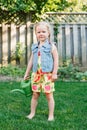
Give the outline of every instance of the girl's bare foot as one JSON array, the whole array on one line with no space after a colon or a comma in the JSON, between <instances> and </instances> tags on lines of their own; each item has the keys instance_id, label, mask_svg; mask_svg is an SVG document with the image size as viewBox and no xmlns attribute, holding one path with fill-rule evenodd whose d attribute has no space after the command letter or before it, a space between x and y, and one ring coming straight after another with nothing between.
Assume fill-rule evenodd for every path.
<instances>
[{"instance_id":1,"label":"girl's bare foot","mask_svg":"<svg viewBox=\"0 0 87 130\"><path fill-rule=\"evenodd\" d=\"M29 119L32 119L35 115L34 114L30 114L26 117Z\"/></svg>"},{"instance_id":2,"label":"girl's bare foot","mask_svg":"<svg viewBox=\"0 0 87 130\"><path fill-rule=\"evenodd\" d=\"M49 116L48 121L54 121L54 117L50 117Z\"/></svg>"}]
</instances>

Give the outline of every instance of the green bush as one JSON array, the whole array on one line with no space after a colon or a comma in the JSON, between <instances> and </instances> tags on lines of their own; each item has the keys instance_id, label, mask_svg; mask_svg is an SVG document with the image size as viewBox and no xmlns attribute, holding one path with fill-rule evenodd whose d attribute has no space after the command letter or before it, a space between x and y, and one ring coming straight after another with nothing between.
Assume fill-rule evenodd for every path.
<instances>
[{"instance_id":1,"label":"green bush","mask_svg":"<svg viewBox=\"0 0 87 130\"><path fill-rule=\"evenodd\" d=\"M76 78L80 81L81 80L86 81L87 79L87 71L83 72L78 72L76 76Z\"/></svg>"},{"instance_id":2,"label":"green bush","mask_svg":"<svg viewBox=\"0 0 87 130\"><path fill-rule=\"evenodd\" d=\"M62 80L63 81L67 80L72 81L86 81L87 79L87 71L83 72L81 72L79 66L75 66L71 63L67 61L65 62L64 63L59 69L58 71L59 77L60 82Z\"/></svg>"},{"instance_id":3,"label":"green bush","mask_svg":"<svg viewBox=\"0 0 87 130\"><path fill-rule=\"evenodd\" d=\"M16 50L14 51L13 52L11 59L14 60L16 60L17 65L20 65L20 60L23 56L25 53L25 47L22 47L22 43L18 42L16 45Z\"/></svg>"},{"instance_id":4,"label":"green bush","mask_svg":"<svg viewBox=\"0 0 87 130\"><path fill-rule=\"evenodd\" d=\"M26 68L27 67L21 68L19 66L15 66L9 65L7 67L3 66L4 67L0 67L0 74L5 75L16 77L18 76L22 77L24 75Z\"/></svg>"},{"instance_id":5,"label":"green bush","mask_svg":"<svg viewBox=\"0 0 87 130\"><path fill-rule=\"evenodd\" d=\"M76 67L73 66L73 64L69 64L69 65L61 67L60 68L58 71L58 72L60 76L58 77L62 80L76 80L77 71L79 74L79 69L76 65Z\"/></svg>"}]
</instances>

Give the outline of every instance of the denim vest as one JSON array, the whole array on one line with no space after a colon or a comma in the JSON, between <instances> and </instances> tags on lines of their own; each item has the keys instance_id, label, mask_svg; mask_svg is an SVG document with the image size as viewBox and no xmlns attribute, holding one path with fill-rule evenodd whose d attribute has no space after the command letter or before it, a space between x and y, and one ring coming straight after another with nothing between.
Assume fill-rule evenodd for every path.
<instances>
[{"instance_id":1,"label":"denim vest","mask_svg":"<svg viewBox=\"0 0 87 130\"><path fill-rule=\"evenodd\" d=\"M52 51L52 46L49 42L48 40L46 41L45 42L39 49L38 47L38 43L34 44L32 44L32 48L33 58L33 68L32 68L34 73L35 72L36 72L38 68L38 51L40 51L41 57L41 64L42 72L52 72L53 68L53 58L52 53L51 49Z\"/></svg>"}]
</instances>

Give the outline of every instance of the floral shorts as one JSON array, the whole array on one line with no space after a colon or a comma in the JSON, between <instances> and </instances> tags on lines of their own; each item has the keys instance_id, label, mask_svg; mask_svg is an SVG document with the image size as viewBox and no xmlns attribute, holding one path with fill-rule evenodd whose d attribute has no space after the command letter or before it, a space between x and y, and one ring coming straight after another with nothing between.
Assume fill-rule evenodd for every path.
<instances>
[{"instance_id":1,"label":"floral shorts","mask_svg":"<svg viewBox=\"0 0 87 130\"><path fill-rule=\"evenodd\" d=\"M50 73L45 74L41 74L41 75L36 73L32 73L31 80L32 87L32 91L36 92L40 92L49 93L55 91L54 84L55 83L51 81L52 74Z\"/></svg>"}]
</instances>

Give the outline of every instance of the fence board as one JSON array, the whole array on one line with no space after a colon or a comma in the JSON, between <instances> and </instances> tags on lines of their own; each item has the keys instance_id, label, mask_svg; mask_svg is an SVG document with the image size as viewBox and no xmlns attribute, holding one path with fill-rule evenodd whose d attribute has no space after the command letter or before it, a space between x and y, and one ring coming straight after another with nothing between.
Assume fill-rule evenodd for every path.
<instances>
[{"instance_id":1,"label":"fence board","mask_svg":"<svg viewBox=\"0 0 87 130\"><path fill-rule=\"evenodd\" d=\"M64 61L66 58L66 42L65 29L65 25L63 25L62 28L62 57Z\"/></svg>"},{"instance_id":2,"label":"fence board","mask_svg":"<svg viewBox=\"0 0 87 130\"><path fill-rule=\"evenodd\" d=\"M33 36L31 24L30 22L27 22L26 27L26 31L27 35L26 38L26 48L27 56L26 60L27 58L26 64L29 60L30 55L31 51L30 53L31 49L31 44L33 40L32 41L33 37Z\"/></svg>"},{"instance_id":3,"label":"fence board","mask_svg":"<svg viewBox=\"0 0 87 130\"><path fill-rule=\"evenodd\" d=\"M87 59L86 54L87 50L86 45L86 36L85 31L86 33L85 29L85 25L81 25L81 40L82 46L81 44L82 48L82 65L85 67L87 64Z\"/></svg>"},{"instance_id":4,"label":"fence board","mask_svg":"<svg viewBox=\"0 0 87 130\"><path fill-rule=\"evenodd\" d=\"M22 53L23 53L25 46L25 25L22 25L20 28L20 39L21 49ZM23 64L21 65L25 64L24 60L25 62L25 55L22 54L22 58L20 60L20 64Z\"/></svg>"},{"instance_id":5,"label":"fence board","mask_svg":"<svg viewBox=\"0 0 87 130\"><path fill-rule=\"evenodd\" d=\"M79 63L78 58L78 43L79 45L78 40L78 25L73 25L73 38L74 50L74 63Z\"/></svg>"},{"instance_id":6,"label":"fence board","mask_svg":"<svg viewBox=\"0 0 87 130\"><path fill-rule=\"evenodd\" d=\"M13 24L11 24L11 55L12 57L13 53L16 49L16 26ZM16 64L16 60L15 62L11 61L12 64Z\"/></svg>"},{"instance_id":7,"label":"fence board","mask_svg":"<svg viewBox=\"0 0 87 130\"><path fill-rule=\"evenodd\" d=\"M7 36L8 34L8 63L12 62L11 61L11 27L8 26L7 30L8 32Z\"/></svg>"},{"instance_id":8,"label":"fence board","mask_svg":"<svg viewBox=\"0 0 87 130\"><path fill-rule=\"evenodd\" d=\"M0 27L0 66L2 63L2 27Z\"/></svg>"},{"instance_id":9,"label":"fence board","mask_svg":"<svg viewBox=\"0 0 87 130\"><path fill-rule=\"evenodd\" d=\"M50 24L50 33L51 31L50 38L50 42L54 42L54 37L55 39L54 33L55 35L54 30L54 25L52 24Z\"/></svg>"},{"instance_id":10,"label":"fence board","mask_svg":"<svg viewBox=\"0 0 87 130\"><path fill-rule=\"evenodd\" d=\"M62 48L62 26L58 26L58 31L59 31L57 39L58 43L57 46L58 50L59 60L60 66L62 63L62 53L63 55Z\"/></svg>"},{"instance_id":11,"label":"fence board","mask_svg":"<svg viewBox=\"0 0 87 130\"><path fill-rule=\"evenodd\" d=\"M74 49L73 36L73 25L70 25L70 51L71 55L72 63L74 63Z\"/></svg>"},{"instance_id":12,"label":"fence board","mask_svg":"<svg viewBox=\"0 0 87 130\"><path fill-rule=\"evenodd\" d=\"M68 25L66 25L65 29L66 41L66 58L70 59L71 58L70 45L71 44L70 39L70 26Z\"/></svg>"},{"instance_id":13,"label":"fence board","mask_svg":"<svg viewBox=\"0 0 87 130\"><path fill-rule=\"evenodd\" d=\"M7 31L7 25L2 24L2 52L4 52L2 56L2 64L7 65L8 61L8 44Z\"/></svg>"}]
</instances>

